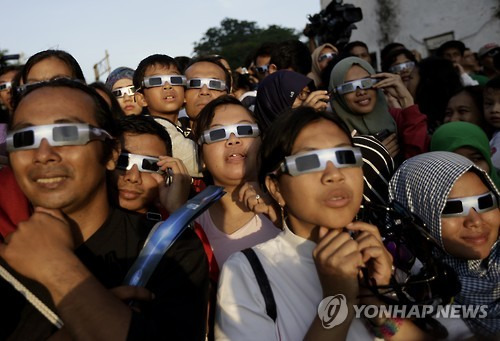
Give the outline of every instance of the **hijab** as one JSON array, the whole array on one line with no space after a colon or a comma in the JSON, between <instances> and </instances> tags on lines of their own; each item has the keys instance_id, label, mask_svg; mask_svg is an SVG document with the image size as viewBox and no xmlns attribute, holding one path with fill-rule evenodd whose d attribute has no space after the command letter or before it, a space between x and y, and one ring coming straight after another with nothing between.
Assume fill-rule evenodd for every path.
<instances>
[{"instance_id":1,"label":"hijab","mask_svg":"<svg viewBox=\"0 0 500 341\"><path fill-rule=\"evenodd\" d=\"M484 131L477 125L467 122L449 122L439 127L432 136L430 148L431 151L446 151L453 152L457 149L463 147L470 147L480 152L487 163L490 170L489 175L497 187L500 188L500 181L491 160L491 154L488 137Z\"/></svg>"},{"instance_id":2,"label":"hijab","mask_svg":"<svg viewBox=\"0 0 500 341\"><path fill-rule=\"evenodd\" d=\"M382 90L376 90L377 94L376 100L377 102L372 112L368 114L359 114L352 112L347 105L343 95L334 93L331 100L331 104L336 112L348 126L351 131L355 129L359 134L366 135L373 135L387 128L391 133L396 132L396 124L388 110L388 106ZM353 65L357 65L364 69L371 75L375 74L375 71L371 65L362 59L355 57L348 57L338 62L332 70L330 78L329 91L331 91L335 88L344 83L345 76L348 71Z\"/></svg>"},{"instance_id":3,"label":"hijab","mask_svg":"<svg viewBox=\"0 0 500 341\"><path fill-rule=\"evenodd\" d=\"M254 113L262 127L264 131L268 128L275 119L286 109L291 108L296 98L306 86L313 82L311 79L303 75L293 71L287 70L280 70L269 75L260 83L258 88Z\"/></svg>"},{"instance_id":4,"label":"hijab","mask_svg":"<svg viewBox=\"0 0 500 341\"><path fill-rule=\"evenodd\" d=\"M338 49L333 45L329 43L324 43L326 44L321 45L315 49L311 55L312 59L312 68L311 72L306 75L314 81L316 87L320 86L322 81L321 77L322 71L320 68L319 62L318 60L321 53L324 48L328 48L332 49L334 53L338 54Z\"/></svg>"},{"instance_id":5,"label":"hijab","mask_svg":"<svg viewBox=\"0 0 500 341\"><path fill-rule=\"evenodd\" d=\"M481 178L483 182L499 199L500 195L493 182L485 172L468 159L458 154L440 151L421 154L405 161L396 172L389 184L389 201L397 201L421 219L426 225L430 233L441 245L441 259L455 269L461 283L461 290L455 301L463 305L487 305L488 318L463 319L475 333L500 333L500 307L498 303L500 299L500 259L499 240L492 246L489 257L484 260L470 260L460 259L445 252L442 236L441 214L443 210L450 192L456 181L466 172L473 171Z\"/></svg>"}]
</instances>

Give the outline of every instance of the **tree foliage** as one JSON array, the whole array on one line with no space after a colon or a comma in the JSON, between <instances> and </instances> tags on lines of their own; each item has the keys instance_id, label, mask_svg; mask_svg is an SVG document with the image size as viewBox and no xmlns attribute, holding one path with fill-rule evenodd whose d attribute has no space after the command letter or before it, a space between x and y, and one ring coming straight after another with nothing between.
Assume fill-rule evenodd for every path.
<instances>
[{"instance_id":1,"label":"tree foliage","mask_svg":"<svg viewBox=\"0 0 500 341\"><path fill-rule=\"evenodd\" d=\"M226 18L221 21L220 27L213 27L209 28L199 42L194 43L194 56L216 54L224 56L228 61L232 68L236 68L240 66L248 66L244 63L250 55L264 42L276 42L291 39L298 39L299 35L294 29L282 27L277 25L271 25L266 28L261 28L257 26L256 22L250 21L240 21L236 19Z\"/></svg>"}]
</instances>

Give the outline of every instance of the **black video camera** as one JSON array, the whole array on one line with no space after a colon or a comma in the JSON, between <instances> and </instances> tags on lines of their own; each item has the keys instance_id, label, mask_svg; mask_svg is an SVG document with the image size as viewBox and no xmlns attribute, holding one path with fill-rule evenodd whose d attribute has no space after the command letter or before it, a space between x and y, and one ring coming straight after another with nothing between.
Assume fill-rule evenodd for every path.
<instances>
[{"instance_id":1,"label":"black video camera","mask_svg":"<svg viewBox=\"0 0 500 341\"><path fill-rule=\"evenodd\" d=\"M327 7L318 13L308 17L310 23L306 25L303 34L311 39L315 39L316 47L325 43L330 43L341 49L348 43L352 32L356 27L353 23L361 21L363 17L361 8L355 6L351 4L343 4L343 0L333 0Z\"/></svg>"}]
</instances>

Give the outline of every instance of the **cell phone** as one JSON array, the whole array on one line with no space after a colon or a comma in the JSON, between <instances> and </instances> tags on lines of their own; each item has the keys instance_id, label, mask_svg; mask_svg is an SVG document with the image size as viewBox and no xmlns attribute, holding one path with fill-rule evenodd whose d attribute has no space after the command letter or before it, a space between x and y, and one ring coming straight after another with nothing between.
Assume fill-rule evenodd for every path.
<instances>
[{"instance_id":1,"label":"cell phone","mask_svg":"<svg viewBox=\"0 0 500 341\"><path fill-rule=\"evenodd\" d=\"M374 137L381 142L387 138L390 134L390 131L387 129L383 129L385 130L380 131L376 133L375 133Z\"/></svg>"}]
</instances>

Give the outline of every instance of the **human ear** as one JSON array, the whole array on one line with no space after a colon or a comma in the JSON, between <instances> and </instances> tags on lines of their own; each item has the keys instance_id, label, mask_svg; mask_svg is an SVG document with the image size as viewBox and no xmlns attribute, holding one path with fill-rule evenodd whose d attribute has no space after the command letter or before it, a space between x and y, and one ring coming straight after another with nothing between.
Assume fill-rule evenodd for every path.
<instances>
[{"instance_id":1,"label":"human ear","mask_svg":"<svg viewBox=\"0 0 500 341\"><path fill-rule=\"evenodd\" d=\"M114 148L113 148L111 156L109 160L107 161L106 166L107 170L112 171L116 168L117 163L119 156L121 152L121 148L122 147L118 146Z\"/></svg>"},{"instance_id":2,"label":"human ear","mask_svg":"<svg viewBox=\"0 0 500 341\"><path fill-rule=\"evenodd\" d=\"M278 69L276 65L274 64L270 64L268 70L269 74L271 74L277 71L278 71Z\"/></svg>"},{"instance_id":3,"label":"human ear","mask_svg":"<svg viewBox=\"0 0 500 341\"><path fill-rule=\"evenodd\" d=\"M137 103L140 107L147 107L148 105L146 100L144 94L138 91L135 94L135 99Z\"/></svg>"},{"instance_id":4,"label":"human ear","mask_svg":"<svg viewBox=\"0 0 500 341\"><path fill-rule=\"evenodd\" d=\"M279 205L279 206L284 207L286 204L285 200L281 194L280 192L278 179L275 176L269 175L265 177L265 185L268 191L273 198Z\"/></svg>"}]
</instances>

